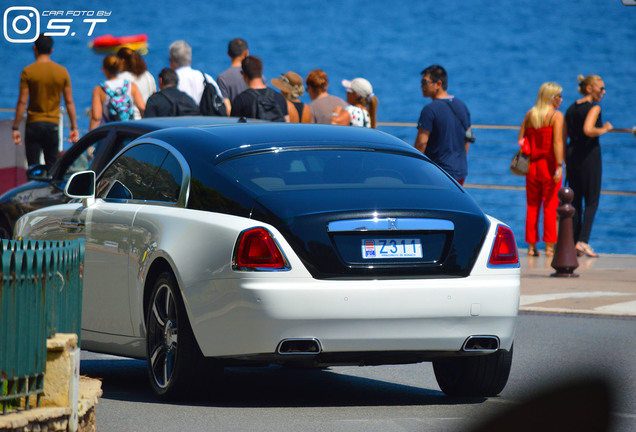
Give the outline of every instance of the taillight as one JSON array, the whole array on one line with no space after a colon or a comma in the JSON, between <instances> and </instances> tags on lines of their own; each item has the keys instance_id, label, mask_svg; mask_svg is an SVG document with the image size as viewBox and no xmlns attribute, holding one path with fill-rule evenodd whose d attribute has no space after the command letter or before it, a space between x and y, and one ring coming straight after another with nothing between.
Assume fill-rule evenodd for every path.
<instances>
[{"instance_id":1,"label":"taillight","mask_svg":"<svg viewBox=\"0 0 636 432\"><path fill-rule=\"evenodd\" d=\"M263 228L254 228L242 232L237 242L233 266L234 270L278 270L289 269L287 261L270 232Z\"/></svg>"},{"instance_id":2,"label":"taillight","mask_svg":"<svg viewBox=\"0 0 636 432\"><path fill-rule=\"evenodd\" d=\"M519 263L518 253L514 236L511 230L505 226L499 225L497 231L494 241L489 260L489 266L514 265L518 265Z\"/></svg>"}]
</instances>

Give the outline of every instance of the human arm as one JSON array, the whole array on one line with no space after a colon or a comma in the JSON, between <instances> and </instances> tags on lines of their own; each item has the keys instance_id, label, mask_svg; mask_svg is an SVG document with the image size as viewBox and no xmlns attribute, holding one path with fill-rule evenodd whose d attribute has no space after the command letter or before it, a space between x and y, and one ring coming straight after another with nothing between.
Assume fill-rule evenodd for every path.
<instances>
[{"instance_id":1,"label":"human arm","mask_svg":"<svg viewBox=\"0 0 636 432\"><path fill-rule=\"evenodd\" d=\"M311 108L308 106L310 105L305 104L304 107L303 114L301 120L302 123L311 123L312 121L312 115Z\"/></svg>"},{"instance_id":2,"label":"human arm","mask_svg":"<svg viewBox=\"0 0 636 432\"><path fill-rule=\"evenodd\" d=\"M143 117L146 106L146 105L139 89L136 84L131 82L131 93L134 103L137 107L139 110L142 117Z\"/></svg>"},{"instance_id":3,"label":"human arm","mask_svg":"<svg viewBox=\"0 0 636 432\"><path fill-rule=\"evenodd\" d=\"M614 129L610 122L605 122L602 127L599 128L595 126L601 111L600 105L594 105L589 111L587 115L584 123L583 130L584 134L591 138L598 137Z\"/></svg>"},{"instance_id":4,"label":"human arm","mask_svg":"<svg viewBox=\"0 0 636 432\"><path fill-rule=\"evenodd\" d=\"M13 135L13 140L16 145L22 145L22 140L19 128L22 118L26 109L29 96L29 91L28 87L24 86L24 87L21 86L17 103L16 104L15 115L14 119L12 135Z\"/></svg>"},{"instance_id":5,"label":"human arm","mask_svg":"<svg viewBox=\"0 0 636 432\"><path fill-rule=\"evenodd\" d=\"M229 117L231 113L231 104L229 99L228 98L224 98L223 101L225 105L227 114L228 118Z\"/></svg>"},{"instance_id":6,"label":"human arm","mask_svg":"<svg viewBox=\"0 0 636 432\"><path fill-rule=\"evenodd\" d=\"M472 142L468 141L469 140L465 141L465 153L467 154L469 150L471 143ZM471 134L472 137L471 128L469 127L466 132L466 135ZM474 138L473 139L474 141Z\"/></svg>"},{"instance_id":7,"label":"human arm","mask_svg":"<svg viewBox=\"0 0 636 432\"><path fill-rule=\"evenodd\" d=\"M525 116L522 122L519 133L518 140L519 143L522 144L525 137L528 122L529 122L531 111L528 111Z\"/></svg>"},{"instance_id":8,"label":"human arm","mask_svg":"<svg viewBox=\"0 0 636 432\"><path fill-rule=\"evenodd\" d=\"M563 138L564 117L560 111L555 111L553 122L553 132L552 136L553 140L553 150L557 166L553 178L556 184L560 181L563 176L564 145Z\"/></svg>"},{"instance_id":9,"label":"human arm","mask_svg":"<svg viewBox=\"0 0 636 432\"><path fill-rule=\"evenodd\" d=\"M427 131L426 129L419 129L418 127L417 131L417 135L415 138L415 148L418 150L423 153L426 151L426 147L428 144L428 139L431 135L431 131Z\"/></svg>"},{"instance_id":10,"label":"human arm","mask_svg":"<svg viewBox=\"0 0 636 432\"><path fill-rule=\"evenodd\" d=\"M351 122L351 118L349 112L341 107L337 105L334 109L330 124L335 125L341 125L348 126Z\"/></svg>"},{"instance_id":11,"label":"human arm","mask_svg":"<svg viewBox=\"0 0 636 432\"><path fill-rule=\"evenodd\" d=\"M103 94L105 99L105 94L99 85L94 88L92 97L91 112L91 118L89 126L89 130L92 130L99 126L101 122L103 100L102 96Z\"/></svg>"},{"instance_id":12,"label":"human arm","mask_svg":"<svg viewBox=\"0 0 636 432\"><path fill-rule=\"evenodd\" d=\"M63 89L63 95L68 116L71 124L71 128L70 132L69 141L73 143L79 139L79 135L78 128L76 112L74 101L72 94L72 88L70 84Z\"/></svg>"}]
</instances>

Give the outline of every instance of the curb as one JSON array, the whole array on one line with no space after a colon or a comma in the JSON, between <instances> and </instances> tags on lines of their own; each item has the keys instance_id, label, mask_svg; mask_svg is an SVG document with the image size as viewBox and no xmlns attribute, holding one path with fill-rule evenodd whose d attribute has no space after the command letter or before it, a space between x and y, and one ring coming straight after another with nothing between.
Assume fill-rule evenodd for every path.
<instances>
[{"instance_id":1,"label":"curb","mask_svg":"<svg viewBox=\"0 0 636 432\"><path fill-rule=\"evenodd\" d=\"M0 432L19 431L46 431L50 432L59 431L67 431L69 424L69 418L72 414L71 408L67 407L39 407L27 410L17 410L14 412L0 416ZM79 407L78 405L79 419L78 432L92 432L97 430L95 415L95 408L98 402L99 397L103 394L100 380L82 376L79 383Z\"/></svg>"}]
</instances>

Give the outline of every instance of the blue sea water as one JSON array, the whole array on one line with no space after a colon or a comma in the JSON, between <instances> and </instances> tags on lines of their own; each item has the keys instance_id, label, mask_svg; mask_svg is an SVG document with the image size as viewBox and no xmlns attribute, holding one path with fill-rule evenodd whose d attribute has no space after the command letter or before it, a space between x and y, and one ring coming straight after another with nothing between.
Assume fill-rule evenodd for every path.
<instances>
[{"instance_id":1,"label":"blue sea water","mask_svg":"<svg viewBox=\"0 0 636 432\"><path fill-rule=\"evenodd\" d=\"M434 62L443 65L449 73L449 92L468 104L474 125L519 125L526 111L534 104L539 86L546 81L555 81L563 86L563 111L578 97L576 75L596 74L603 77L607 92L602 104L602 117L619 129L635 126L636 76L636 7L625 6L618 0L515 2L498 0L366 2L347 0L319 3L303 0L237 0L230 2L195 0L187 2L113 0L104 2L34 0L28 1L0 1L0 10L4 13L10 8L32 6L40 12L42 29L48 24L47 11L109 11L108 22L96 24L93 36L88 36L89 25L74 16L68 35L55 38L54 60L66 66L70 71L81 128L86 129L92 89L102 78L101 57L86 46L93 37L105 34L122 35L145 33L149 39L149 51L145 58L153 75L168 65L167 52L170 43L180 38L193 46L193 66L215 76L228 67L227 42L236 36L248 40L250 53L263 58L268 79L292 69L303 76L316 67L329 73L331 93L345 96L339 81L361 76L370 80L380 101L378 115L380 122L415 122L423 105L428 102L421 96L419 71ZM603 136L603 190L632 192L618 195L603 193L590 243L601 253L636 253L636 196L634 156L636 141L630 133L611 133ZM475 129L478 139L470 150L468 184L522 186L524 181L508 173L508 164L515 150L517 130ZM485 211L511 225L521 247L524 243L525 191L482 188L467 189ZM14 108L21 69L33 60L31 44L9 43L5 37L0 38L0 108ZM416 133L413 127L380 127L412 144Z\"/></svg>"}]
</instances>

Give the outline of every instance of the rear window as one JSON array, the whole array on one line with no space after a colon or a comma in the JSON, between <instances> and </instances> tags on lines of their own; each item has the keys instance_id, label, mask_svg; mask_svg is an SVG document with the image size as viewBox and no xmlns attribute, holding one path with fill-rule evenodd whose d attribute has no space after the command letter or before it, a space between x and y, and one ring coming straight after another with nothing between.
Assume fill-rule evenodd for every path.
<instances>
[{"instance_id":1,"label":"rear window","mask_svg":"<svg viewBox=\"0 0 636 432\"><path fill-rule=\"evenodd\" d=\"M243 186L256 193L292 190L356 188L360 189L399 188L457 190L455 184L438 167L423 159L407 155L365 150L311 149L313 150L291 150L252 154L224 161L218 167L226 176L237 181Z\"/></svg>"}]
</instances>

